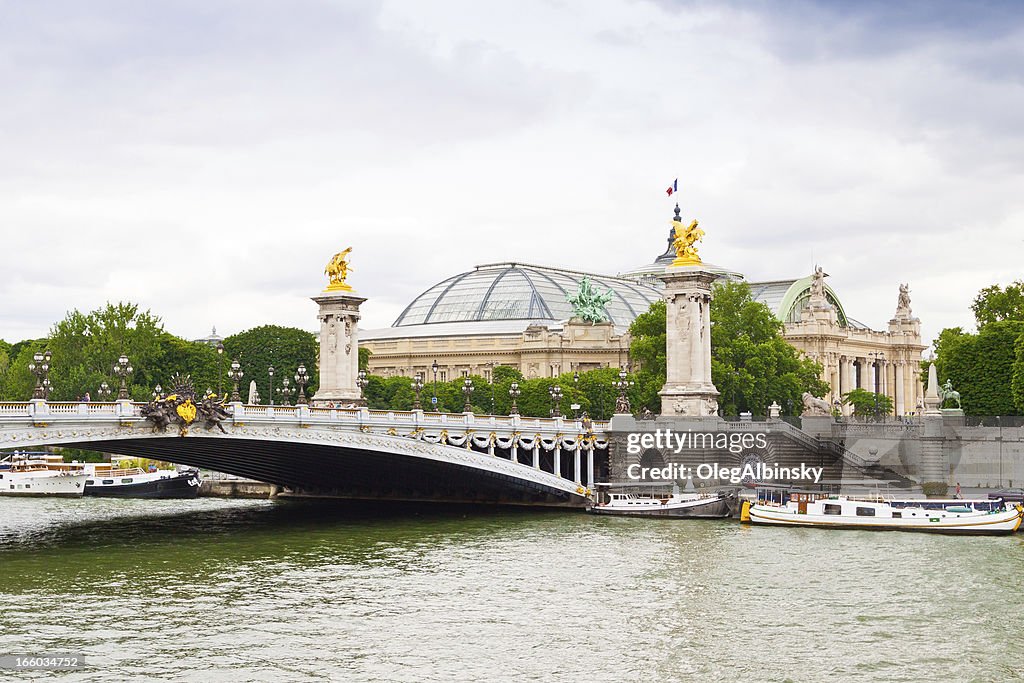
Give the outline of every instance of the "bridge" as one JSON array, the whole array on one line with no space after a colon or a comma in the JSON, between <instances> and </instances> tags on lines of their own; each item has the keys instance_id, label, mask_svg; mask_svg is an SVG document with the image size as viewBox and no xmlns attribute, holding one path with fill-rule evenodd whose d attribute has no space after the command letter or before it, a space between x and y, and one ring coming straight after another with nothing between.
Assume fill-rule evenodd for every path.
<instances>
[{"instance_id":1,"label":"bridge","mask_svg":"<svg viewBox=\"0 0 1024 683\"><path fill-rule=\"evenodd\" d=\"M586 432L580 422L571 419L436 413L421 411L383 411L360 408L227 404L231 415L221 423L224 428L207 430L195 425L181 434L176 426L159 432L139 413L145 404L131 401L62 403L37 399L22 403L0 403L0 450L60 446L157 459L252 478L280 486L285 494L381 500L500 504L557 507L582 507L589 503L595 476L595 452L607 449L607 423L596 422Z\"/></svg>"}]
</instances>

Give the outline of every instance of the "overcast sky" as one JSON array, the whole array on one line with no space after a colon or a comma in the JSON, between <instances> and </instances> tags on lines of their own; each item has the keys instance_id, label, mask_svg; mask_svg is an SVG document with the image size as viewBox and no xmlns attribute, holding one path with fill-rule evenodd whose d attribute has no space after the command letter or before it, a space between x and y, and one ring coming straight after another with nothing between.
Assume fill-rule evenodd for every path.
<instances>
[{"instance_id":1,"label":"overcast sky","mask_svg":"<svg viewBox=\"0 0 1024 683\"><path fill-rule=\"evenodd\" d=\"M701 256L757 280L801 277L822 263L850 315L880 329L895 311L899 282L906 282L928 339L945 326L971 325L970 302L980 287L1024 277L1024 3L554 1L548 2L270 2L0 1L0 337L10 341L42 335L71 308L90 310L108 301L135 300L162 317L169 331L190 338L274 323L316 329L314 295L324 287L323 265L336 250L353 246L351 283L365 297L363 327L387 327L411 298L441 279L483 263L513 260L613 274L648 262L663 250L674 203L663 191L678 176L684 219L699 218L706 232Z\"/></svg>"}]
</instances>

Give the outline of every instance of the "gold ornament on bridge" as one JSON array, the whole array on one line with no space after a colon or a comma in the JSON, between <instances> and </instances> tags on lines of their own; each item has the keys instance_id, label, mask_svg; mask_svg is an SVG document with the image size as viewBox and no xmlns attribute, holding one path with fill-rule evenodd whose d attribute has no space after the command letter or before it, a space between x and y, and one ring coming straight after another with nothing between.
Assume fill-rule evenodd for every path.
<instances>
[{"instance_id":1,"label":"gold ornament on bridge","mask_svg":"<svg viewBox=\"0 0 1024 683\"><path fill-rule=\"evenodd\" d=\"M702 263L697 251L696 243L702 240L705 233L698 226L698 220L693 220L689 226L684 226L680 217L680 209L677 203L675 210L675 217L672 222L673 230L673 240L672 244L677 254L670 267L697 265Z\"/></svg>"},{"instance_id":2,"label":"gold ornament on bridge","mask_svg":"<svg viewBox=\"0 0 1024 683\"><path fill-rule=\"evenodd\" d=\"M329 278L329 284L325 291L329 292L334 291L353 291L352 287L346 283L347 276L351 268L347 260L348 255L352 250L351 246L334 255L325 268L325 273Z\"/></svg>"}]
</instances>

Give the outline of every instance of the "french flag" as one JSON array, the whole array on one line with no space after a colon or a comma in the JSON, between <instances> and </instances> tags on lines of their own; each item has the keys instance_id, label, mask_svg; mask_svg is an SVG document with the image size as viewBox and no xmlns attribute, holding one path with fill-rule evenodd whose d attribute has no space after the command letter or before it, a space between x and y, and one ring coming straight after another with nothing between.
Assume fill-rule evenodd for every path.
<instances>
[{"instance_id":1,"label":"french flag","mask_svg":"<svg viewBox=\"0 0 1024 683\"><path fill-rule=\"evenodd\" d=\"M678 179L675 179L671 185L667 188L666 192L668 196L671 196L673 193L678 191Z\"/></svg>"}]
</instances>

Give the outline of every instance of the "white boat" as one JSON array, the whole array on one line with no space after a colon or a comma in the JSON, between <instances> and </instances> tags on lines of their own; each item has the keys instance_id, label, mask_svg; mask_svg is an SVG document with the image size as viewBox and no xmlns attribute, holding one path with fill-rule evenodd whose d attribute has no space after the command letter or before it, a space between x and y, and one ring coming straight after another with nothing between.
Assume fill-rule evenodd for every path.
<instances>
[{"instance_id":1,"label":"white boat","mask_svg":"<svg viewBox=\"0 0 1024 683\"><path fill-rule=\"evenodd\" d=\"M703 493L682 493L675 489L671 494L654 492L610 492L602 494L602 501L591 507L590 511L596 514L645 517L691 518L722 518L731 516L734 509L735 492L718 491Z\"/></svg>"},{"instance_id":2,"label":"white boat","mask_svg":"<svg viewBox=\"0 0 1024 683\"><path fill-rule=\"evenodd\" d=\"M15 454L4 461L4 466L0 471L0 496L44 496L77 497L83 495L87 476L80 465L64 463L62 456L49 454L39 455Z\"/></svg>"},{"instance_id":3,"label":"white boat","mask_svg":"<svg viewBox=\"0 0 1024 683\"><path fill-rule=\"evenodd\" d=\"M1006 534L1016 532L1024 518L1024 507L1018 505L1008 506L997 500L885 500L874 498L860 498L816 492L793 492L780 496L778 490L764 496L759 489L757 502L743 501L741 508L741 522L764 525L854 529L897 530L967 534Z\"/></svg>"}]
</instances>

